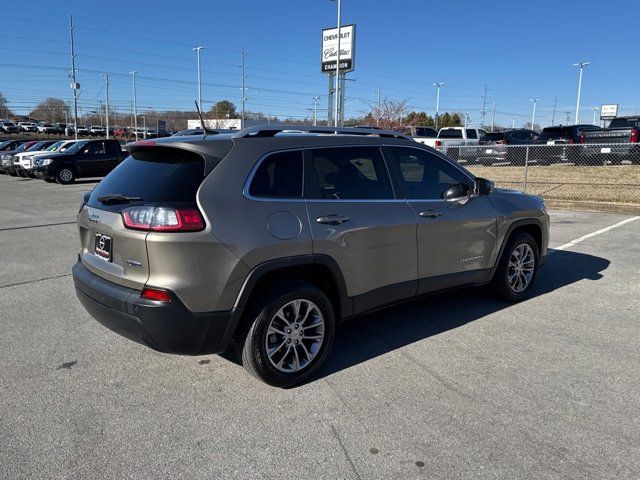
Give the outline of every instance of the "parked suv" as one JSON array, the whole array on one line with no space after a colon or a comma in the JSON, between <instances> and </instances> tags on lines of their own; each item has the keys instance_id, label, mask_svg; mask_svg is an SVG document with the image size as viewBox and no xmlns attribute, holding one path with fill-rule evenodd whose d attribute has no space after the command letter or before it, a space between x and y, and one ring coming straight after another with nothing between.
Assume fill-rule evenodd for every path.
<instances>
[{"instance_id":1,"label":"parked suv","mask_svg":"<svg viewBox=\"0 0 640 480\"><path fill-rule=\"evenodd\" d=\"M286 387L306 380L323 364L331 347L337 321L434 291L472 285L492 284L501 297L514 302L528 296L547 253L549 219L542 199L519 192L493 189L490 181L477 178L444 155L395 131L296 126L297 134L270 127L252 127L233 134L161 138L128 144L129 157L87 194L77 218L81 245L73 276L79 301L98 322L126 337L163 352L182 354L219 353L234 345L247 370L269 384Z\"/></svg>"},{"instance_id":2,"label":"parked suv","mask_svg":"<svg viewBox=\"0 0 640 480\"><path fill-rule=\"evenodd\" d=\"M63 152L49 155L41 156L32 170L35 176L50 182L56 181L61 184L69 184L74 182L77 178L105 176L110 172L127 156L117 140L83 140L75 143ZM139 181L147 181L140 177Z\"/></svg>"}]
</instances>

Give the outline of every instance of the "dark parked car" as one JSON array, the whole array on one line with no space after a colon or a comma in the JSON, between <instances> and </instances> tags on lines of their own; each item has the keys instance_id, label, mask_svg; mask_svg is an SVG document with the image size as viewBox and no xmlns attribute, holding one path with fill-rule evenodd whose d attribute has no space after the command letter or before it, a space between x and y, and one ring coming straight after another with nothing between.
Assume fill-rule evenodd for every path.
<instances>
[{"instance_id":1,"label":"dark parked car","mask_svg":"<svg viewBox=\"0 0 640 480\"><path fill-rule=\"evenodd\" d=\"M86 140L77 142L63 153L56 153L38 158L33 170L35 176L50 182L55 181L61 184L71 184L78 178L89 177L102 177L111 172L127 155L117 140L109 140Z\"/></svg>"},{"instance_id":2,"label":"dark parked car","mask_svg":"<svg viewBox=\"0 0 640 480\"><path fill-rule=\"evenodd\" d=\"M5 173L14 176L16 175L15 170L13 166L13 156L26 150L38 142L34 140L26 141L20 145L15 148L15 150L2 152L0 155L0 162L1 160L0 168L4 174Z\"/></svg>"},{"instance_id":3,"label":"dark parked car","mask_svg":"<svg viewBox=\"0 0 640 480\"><path fill-rule=\"evenodd\" d=\"M535 144L538 138L538 133L532 130L522 129L516 129L497 132L489 132L481 139L479 143L481 147L476 162L485 165L501 164L510 165L524 165L527 158L527 150L526 146Z\"/></svg>"},{"instance_id":4,"label":"dark parked car","mask_svg":"<svg viewBox=\"0 0 640 480\"><path fill-rule=\"evenodd\" d=\"M547 146L534 149L532 149L533 158L537 163L545 165L568 162L575 163L578 155L578 149L573 147L567 146L579 143L581 134L588 131L600 130L600 127L590 124L578 124L580 125L562 126L553 126L544 128L540 134L536 143Z\"/></svg>"},{"instance_id":5,"label":"dark parked car","mask_svg":"<svg viewBox=\"0 0 640 480\"><path fill-rule=\"evenodd\" d=\"M640 117L636 116L619 117L612 120L607 128L594 131L583 131L580 137L580 143L585 145L580 150L580 163L591 165L627 162L633 164L640 164Z\"/></svg>"}]
</instances>

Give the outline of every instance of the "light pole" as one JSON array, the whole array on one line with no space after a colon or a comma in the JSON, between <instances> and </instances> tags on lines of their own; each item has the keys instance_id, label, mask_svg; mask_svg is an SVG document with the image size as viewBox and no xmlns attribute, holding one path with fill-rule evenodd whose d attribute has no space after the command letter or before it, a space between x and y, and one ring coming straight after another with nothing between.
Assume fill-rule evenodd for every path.
<instances>
[{"instance_id":1,"label":"light pole","mask_svg":"<svg viewBox=\"0 0 640 480\"><path fill-rule=\"evenodd\" d=\"M599 107L595 106L597 107L593 107L593 119L592 121L593 125L596 125L596 115L598 110L599 112Z\"/></svg>"},{"instance_id":2,"label":"light pole","mask_svg":"<svg viewBox=\"0 0 640 480\"><path fill-rule=\"evenodd\" d=\"M336 129L339 125L339 116L340 94L340 71L341 29L341 0L337 0L337 35L338 33L337 43L336 73L335 105L335 125Z\"/></svg>"},{"instance_id":3,"label":"light pole","mask_svg":"<svg viewBox=\"0 0 640 480\"><path fill-rule=\"evenodd\" d=\"M535 124L536 108L537 102L541 99L535 98L531 98L530 101L533 102L533 111L531 125L531 130L534 130Z\"/></svg>"},{"instance_id":4,"label":"light pole","mask_svg":"<svg viewBox=\"0 0 640 480\"><path fill-rule=\"evenodd\" d=\"M312 97L314 102L313 119L313 126L317 126L317 110L318 102L320 98L320 96L316 96Z\"/></svg>"},{"instance_id":5,"label":"light pole","mask_svg":"<svg viewBox=\"0 0 640 480\"><path fill-rule=\"evenodd\" d=\"M105 80L105 107L106 129L106 138L109 139L109 83L109 78L108 74L102 74L102 75Z\"/></svg>"},{"instance_id":6,"label":"light pole","mask_svg":"<svg viewBox=\"0 0 640 480\"><path fill-rule=\"evenodd\" d=\"M136 71L131 71L130 73L132 76L133 101L134 126L134 133L136 141L138 140L138 134L137 113L137 109L136 86Z\"/></svg>"},{"instance_id":7,"label":"light pole","mask_svg":"<svg viewBox=\"0 0 640 480\"><path fill-rule=\"evenodd\" d=\"M435 123L436 131L438 128L439 105L440 97L440 88L446 84L441 82L437 82L432 85L436 87L436 108L435 119Z\"/></svg>"},{"instance_id":8,"label":"light pole","mask_svg":"<svg viewBox=\"0 0 640 480\"><path fill-rule=\"evenodd\" d=\"M575 120L575 124L579 124L579 113L581 94L582 83L583 73L584 67L588 66L591 62L580 62L572 65L579 67L579 77L578 88L576 108Z\"/></svg>"},{"instance_id":9,"label":"light pole","mask_svg":"<svg viewBox=\"0 0 640 480\"><path fill-rule=\"evenodd\" d=\"M198 108L202 111L202 100L201 77L201 67L200 58L201 50L205 47L199 46L191 49L196 52L197 60L197 75L198 97Z\"/></svg>"},{"instance_id":10,"label":"light pole","mask_svg":"<svg viewBox=\"0 0 640 480\"><path fill-rule=\"evenodd\" d=\"M143 120L143 138L146 139L147 137L146 120L146 115L141 115L141 116Z\"/></svg>"},{"instance_id":11,"label":"light pole","mask_svg":"<svg viewBox=\"0 0 640 480\"><path fill-rule=\"evenodd\" d=\"M518 117L514 116L512 118L512 128L515 129L515 122L517 118Z\"/></svg>"}]
</instances>

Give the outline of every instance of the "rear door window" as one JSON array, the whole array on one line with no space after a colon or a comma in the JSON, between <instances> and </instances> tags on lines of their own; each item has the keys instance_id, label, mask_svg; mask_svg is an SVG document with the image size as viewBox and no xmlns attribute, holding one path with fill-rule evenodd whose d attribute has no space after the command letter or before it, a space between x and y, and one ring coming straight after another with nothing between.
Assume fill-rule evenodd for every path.
<instances>
[{"instance_id":1,"label":"rear door window","mask_svg":"<svg viewBox=\"0 0 640 480\"><path fill-rule=\"evenodd\" d=\"M309 197L319 199L344 200L394 199L394 196L390 178L383 158L379 148L375 147L341 147L337 148L317 149L311 151L311 178L312 190Z\"/></svg>"},{"instance_id":2,"label":"rear door window","mask_svg":"<svg viewBox=\"0 0 640 480\"><path fill-rule=\"evenodd\" d=\"M476 139L478 138L476 130L472 129L466 129L466 134L468 139Z\"/></svg>"},{"instance_id":3,"label":"rear door window","mask_svg":"<svg viewBox=\"0 0 640 480\"><path fill-rule=\"evenodd\" d=\"M303 185L303 156L301 151L287 151L272 154L265 158L261 163L255 173L252 180L249 191L250 195L257 197L276 198L301 198Z\"/></svg>"}]
</instances>

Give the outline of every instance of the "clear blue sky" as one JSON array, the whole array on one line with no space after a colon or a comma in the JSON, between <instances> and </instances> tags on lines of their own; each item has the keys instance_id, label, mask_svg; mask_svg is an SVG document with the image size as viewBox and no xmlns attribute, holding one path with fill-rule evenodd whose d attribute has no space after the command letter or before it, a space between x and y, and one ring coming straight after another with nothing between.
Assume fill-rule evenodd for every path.
<instances>
[{"instance_id":1,"label":"clear blue sky","mask_svg":"<svg viewBox=\"0 0 640 480\"><path fill-rule=\"evenodd\" d=\"M138 71L138 109L191 109L196 95L194 46L203 45L203 101L206 110L218 99L229 99L240 105L240 47L245 43L249 109L281 116L310 116L314 95L322 95L320 115L326 115L327 79L319 67L321 29L336 24L336 3L328 0L160 1L34 1L5 3L0 14L0 89L15 110L24 114L47 95L70 99L68 14L75 15L78 79L82 86L79 105L83 111L95 109L104 96L99 72L110 72L112 108L129 111L131 99L130 70ZM581 118L591 122L592 107L605 103L620 103L622 113L636 113L640 108L640 62L637 55L640 2L553 1L543 0L532 2L459 0L454 2L343 0L343 22L357 24L357 66L347 87L347 115L358 115L374 103L378 86L387 99L405 99L412 108L432 113L435 108L435 81L446 83L441 92L441 111L469 111L472 123L479 123L484 83L488 83L487 122L491 120L491 106L495 100L497 124L510 125L515 114L519 126L531 118L531 97L539 97L537 123L549 124L555 95L558 99L556 122L566 123L566 111L574 115L578 74L575 61L592 61L585 71Z\"/></svg>"}]
</instances>

